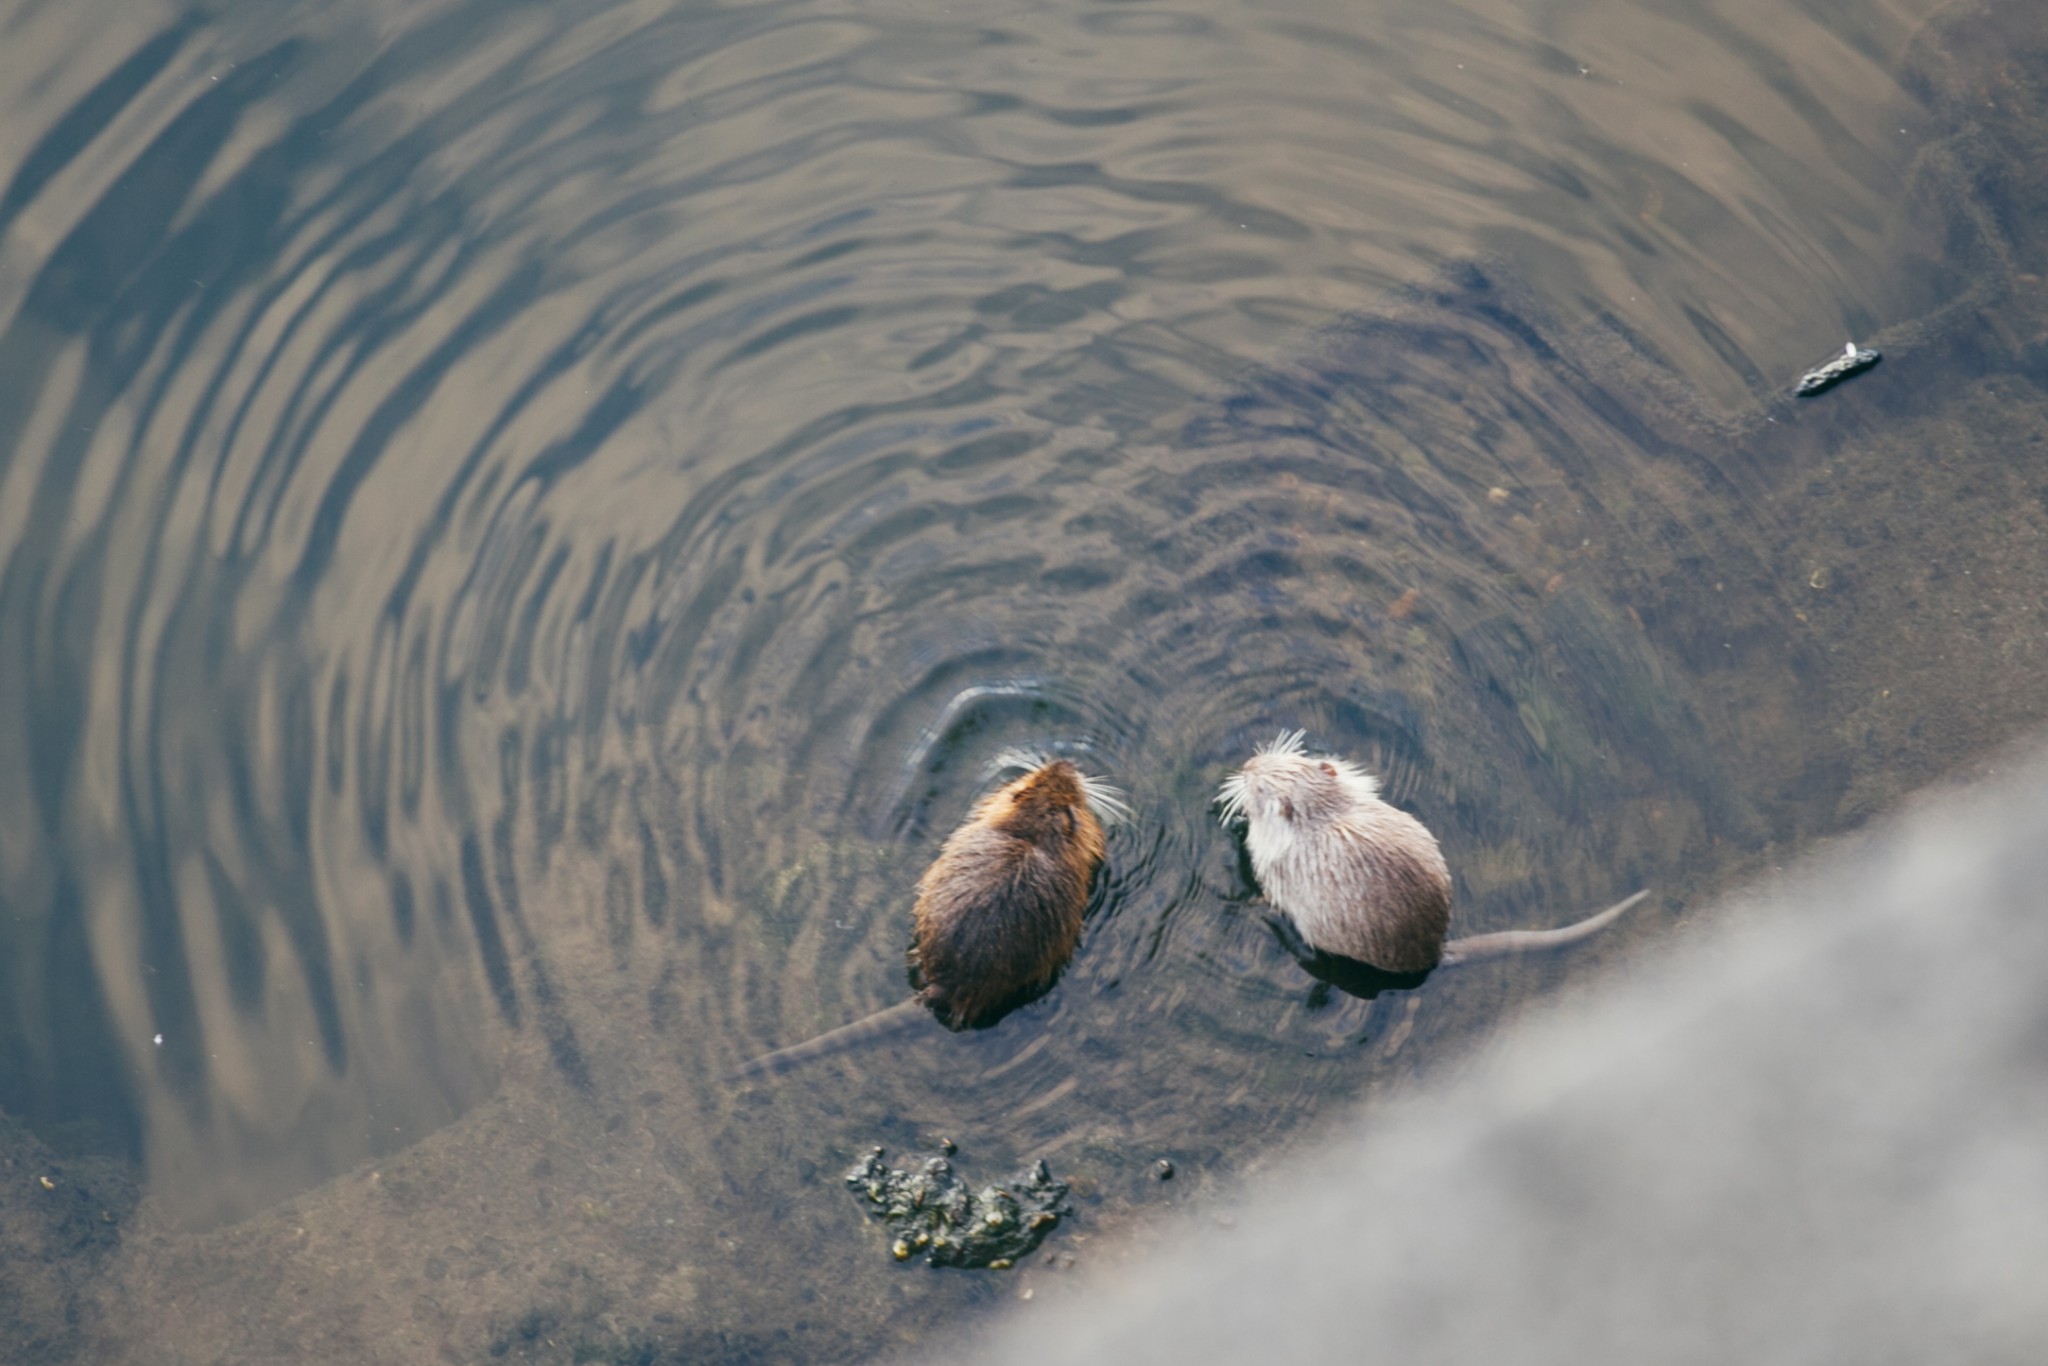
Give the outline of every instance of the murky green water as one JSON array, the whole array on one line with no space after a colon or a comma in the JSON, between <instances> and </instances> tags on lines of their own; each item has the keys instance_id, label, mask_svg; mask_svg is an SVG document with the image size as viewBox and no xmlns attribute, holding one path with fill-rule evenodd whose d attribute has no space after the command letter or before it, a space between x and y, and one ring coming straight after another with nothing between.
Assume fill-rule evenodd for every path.
<instances>
[{"instance_id":1,"label":"murky green water","mask_svg":"<svg viewBox=\"0 0 2048 1366\"><path fill-rule=\"evenodd\" d=\"M2048 647L2048 296L2040 276L2047 30L2031 5L1849 0L840 6L15 4L0 29L0 1076L1 1337L20 1361L831 1360L921 1342L951 1315L1113 1265L1112 1237L1288 1151L1356 1099L1440 1076L1518 1011L1682 935L1702 894L1851 825L2041 718ZM1558 923L1643 885L1651 908L1570 959L1474 969L1366 1001L1309 978L1276 941L1209 798L1252 746L1291 726L1369 766L1444 839L1466 931ZM1071 751L1130 792L1080 954L1052 994L978 1035L917 1031L775 1081L727 1085L728 1067L901 999L910 887L1005 748ZM1014 1273L897 1267L838 1176L870 1144L928 1151L945 1136L974 1182L1045 1157L1078 1213ZM1886 349L1880 369L1807 405L1785 391L1848 337Z\"/></svg>"}]
</instances>

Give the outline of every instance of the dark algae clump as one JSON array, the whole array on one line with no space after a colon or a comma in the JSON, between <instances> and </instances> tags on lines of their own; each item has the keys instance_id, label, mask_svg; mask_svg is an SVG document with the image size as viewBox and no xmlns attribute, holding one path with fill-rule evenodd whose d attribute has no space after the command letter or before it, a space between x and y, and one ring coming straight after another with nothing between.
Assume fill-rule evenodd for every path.
<instances>
[{"instance_id":1,"label":"dark algae clump","mask_svg":"<svg viewBox=\"0 0 2048 1366\"><path fill-rule=\"evenodd\" d=\"M946 1157L929 1157L914 1173L888 1167L878 1146L845 1175L846 1184L864 1200L871 1214L885 1222L896 1235L890 1250L897 1260L905 1261L922 1251L929 1266L1005 1269L1037 1247L1066 1211L1067 1186L1055 1180L1041 1159L1003 1184L991 1184L974 1193L960 1180Z\"/></svg>"}]
</instances>

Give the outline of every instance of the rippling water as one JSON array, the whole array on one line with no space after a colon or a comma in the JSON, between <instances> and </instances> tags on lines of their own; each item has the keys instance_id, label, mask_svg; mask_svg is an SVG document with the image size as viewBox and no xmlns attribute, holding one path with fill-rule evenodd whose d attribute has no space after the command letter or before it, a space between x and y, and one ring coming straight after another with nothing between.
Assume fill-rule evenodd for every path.
<instances>
[{"instance_id":1,"label":"rippling water","mask_svg":"<svg viewBox=\"0 0 2048 1366\"><path fill-rule=\"evenodd\" d=\"M891 1268L836 1178L856 1150L957 1139L974 1180L1046 1155L1101 1228L1247 1168L1339 1103L1447 1065L1516 1006L1671 933L1691 895L1848 823L2039 714L2026 594L2048 481L2023 435L2044 369L2039 282L2025 267L2040 79L2010 53L2048 51L2030 11L1905 0L851 6L17 4L0 16L0 712L1 1103L58 1153L140 1161L163 1243L94 1254L95 1349L259 1359L316 1331L350 1353L565 1354L596 1343L742 1359L871 1350L1010 1285ZM1275 941L1210 797L1251 746L1290 726L1373 767L1445 840L1467 929L1554 923L1645 884L1655 909L1572 961L1473 971L1367 1001L1308 978ZM1069 752L1131 793L1076 961L1054 993L981 1034L909 1034L769 1085L719 1082L734 1063L900 1000L909 888L1015 745ZM1955 584L1923 555L1979 506L2004 519L1973 553L1985 617L1948 620ZM1849 337L1887 347L1883 368L1799 409L1785 387ZM1933 658L1997 636L1999 673L1962 721ZM1953 413L1988 384L2012 427ZM300 1318L269 1306L277 1280L316 1288Z\"/></svg>"}]
</instances>

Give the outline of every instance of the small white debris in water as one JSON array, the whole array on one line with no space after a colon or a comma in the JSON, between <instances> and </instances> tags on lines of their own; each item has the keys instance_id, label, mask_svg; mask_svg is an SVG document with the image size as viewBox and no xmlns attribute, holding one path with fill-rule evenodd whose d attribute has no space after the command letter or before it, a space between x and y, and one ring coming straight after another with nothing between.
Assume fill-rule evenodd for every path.
<instances>
[{"instance_id":1,"label":"small white debris in water","mask_svg":"<svg viewBox=\"0 0 2048 1366\"><path fill-rule=\"evenodd\" d=\"M164 1036L160 1033L156 1033L153 1038L153 1044L158 1047L161 1047L164 1041Z\"/></svg>"}]
</instances>

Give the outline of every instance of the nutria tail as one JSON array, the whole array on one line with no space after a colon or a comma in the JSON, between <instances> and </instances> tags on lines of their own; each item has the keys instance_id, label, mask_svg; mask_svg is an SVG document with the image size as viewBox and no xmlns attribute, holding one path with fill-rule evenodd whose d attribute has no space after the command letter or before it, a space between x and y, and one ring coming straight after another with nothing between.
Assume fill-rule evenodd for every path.
<instances>
[{"instance_id":1,"label":"nutria tail","mask_svg":"<svg viewBox=\"0 0 2048 1366\"><path fill-rule=\"evenodd\" d=\"M921 1018L925 1006L920 996L912 998L800 1043L762 1055L727 1073L724 1080L736 1081L783 1072L812 1061L844 1051L892 1034Z\"/></svg>"},{"instance_id":2,"label":"nutria tail","mask_svg":"<svg viewBox=\"0 0 2048 1366\"><path fill-rule=\"evenodd\" d=\"M1437 966L1452 966L1508 955L1561 948L1580 942L1604 928L1647 897L1649 893L1647 888L1594 915L1569 926L1543 931L1506 931L1456 939L1444 945Z\"/></svg>"}]
</instances>

